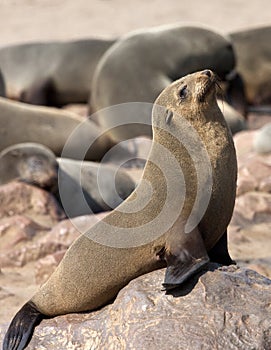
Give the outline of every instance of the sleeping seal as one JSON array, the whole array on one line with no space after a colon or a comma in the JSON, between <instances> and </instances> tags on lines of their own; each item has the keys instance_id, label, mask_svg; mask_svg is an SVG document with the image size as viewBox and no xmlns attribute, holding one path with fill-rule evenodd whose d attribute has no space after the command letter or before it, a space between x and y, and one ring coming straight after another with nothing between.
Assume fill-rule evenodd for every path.
<instances>
[{"instance_id":1,"label":"sleeping seal","mask_svg":"<svg viewBox=\"0 0 271 350\"><path fill-rule=\"evenodd\" d=\"M41 105L56 106L60 106L71 103L87 103L89 96L92 77L97 64L103 54L114 42L114 40L92 39L62 42L38 42L2 47L0 50L0 68L6 81L7 97L24 102Z\"/></svg>"},{"instance_id":2,"label":"sleeping seal","mask_svg":"<svg viewBox=\"0 0 271 350\"><path fill-rule=\"evenodd\" d=\"M165 88L173 81L190 73L207 68L213 70L222 80L226 80L229 75L235 67L235 55L230 40L220 34L208 29L197 27L177 25L168 25L130 33L119 40L107 50L99 62L95 71L92 83L90 103L92 111L97 112L94 118L99 125L105 129L110 128L109 136L116 142L143 135L151 136L151 107L134 115L120 113L117 109L111 109L109 114L105 108L128 102L148 102L152 104L161 92ZM233 79L227 89L234 95L242 88L231 73ZM123 122L132 119L138 124L127 125ZM114 127L121 124L125 124L119 128ZM234 102L234 96L229 97ZM232 86L237 84L238 88Z\"/></svg>"},{"instance_id":3,"label":"sleeping seal","mask_svg":"<svg viewBox=\"0 0 271 350\"><path fill-rule=\"evenodd\" d=\"M236 55L237 65L236 69L244 81L244 86L247 103L251 105L260 105L265 104L269 105L268 113L270 114L271 106L271 46L270 42L271 30L271 26L266 26L238 31L230 34L230 36Z\"/></svg>"},{"instance_id":4,"label":"sleeping seal","mask_svg":"<svg viewBox=\"0 0 271 350\"><path fill-rule=\"evenodd\" d=\"M56 158L53 152L45 146L35 143L22 143L11 146L0 152L0 185L15 180L37 186L53 193L59 201L68 217L72 217L111 210L118 206L135 188L135 183L125 170L109 164L101 164L94 162L77 160L62 158Z\"/></svg>"},{"instance_id":5,"label":"sleeping seal","mask_svg":"<svg viewBox=\"0 0 271 350\"><path fill-rule=\"evenodd\" d=\"M0 151L8 147L18 143L29 142L35 142L43 144L49 148L59 157L65 147L65 156L74 159L84 159L96 161L100 160L113 145L112 141L101 130L95 123L90 120L85 120L82 124L82 119L74 113L56 108L40 106L35 106L15 101L12 101L6 98L0 97Z\"/></svg>"}]
</instances>

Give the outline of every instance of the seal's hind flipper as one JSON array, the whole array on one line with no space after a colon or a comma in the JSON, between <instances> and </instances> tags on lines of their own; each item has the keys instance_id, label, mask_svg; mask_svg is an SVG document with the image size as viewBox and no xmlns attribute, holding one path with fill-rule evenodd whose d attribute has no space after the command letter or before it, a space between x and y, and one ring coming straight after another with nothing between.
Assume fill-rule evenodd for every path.
<instances>
[{"instance_id":1,"label":"seal's hind flipper","mask_svg":"<svg viewBox=\"0 0 271 350\"><path fill-rule=\"evenodd\" d=\"M22 350L26 347L32 336L34 329L40 322L45 316L37 310L34 304L30 302L28 302L20 309L13 319L9 327L4 339L3 346L3 350Z\"/></svg>"},{"instance_id":2,"label":"seal's hind flipper","mask_svg":"<svg viewBox=\"0 0 271 350\"><path fill-rule=\"evenodd\" d=\"M228 249L227 235L227 231L225 231L225 232L219 240L215 245L209 252L208 254L211 261L217 263L224 265L227 265L236 264L236 262L232 260L229 254Z\"/></svg>"},{"instance_id":3,"label":"seal's hind flipper","mask_svg":"<svg viewBox=\"0 0 271 350\"><path fill-rule=\"evenodd\" d=\"M167 238L167 240L164 254L164 258L167 263L167 267L163 287L167 290L175 288L204 267L210 261L202 238L198 228L195 228L191 233L183 233L171 232Z\"/></svg>"}]
</instances>

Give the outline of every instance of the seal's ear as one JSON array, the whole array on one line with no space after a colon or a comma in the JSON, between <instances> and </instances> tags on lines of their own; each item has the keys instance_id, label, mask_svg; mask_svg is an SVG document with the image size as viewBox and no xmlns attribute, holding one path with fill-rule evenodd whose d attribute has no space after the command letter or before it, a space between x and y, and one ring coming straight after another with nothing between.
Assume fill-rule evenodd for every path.
<instances>
[{"instance_id":1,"label":"seal's ear","mask_svg":"<svg viewBox=\"0 0 271 350\"><path fill-rule=\"evenodd\" d=\"M189 233L179 232L170 232L166 242L164 257L167 263L167 267L163 286L166 291L173 289L185 282L188 278L200 270L209 263L209 258L200 233L196 227L194 230Z\"/></svg>"},{"instance_id":2,"label":"seal's ear","mask_svg":"<svg viewBox=\"0 0 271 350\"><path fill-rule=\"evenodd\" d=\"M228 251L228 249L227 230L225 232L219 240L215 245L208 253L209 257L212 262L215 262L224 265L228 265L235 264L237 263L233 260L231 258Z\"/></svg>"},{"instance_id":3,"label":"seal's ear","mask_svg":"<svg viewBox=\"0 0 271 350\"><path fill-rule=\"evenodd\" d=\"M167 125L168 125L170 124L172 119L174 115L172 111L167 109L166 112L166 116L165 120Z\"/></svg>"}]
</instances>

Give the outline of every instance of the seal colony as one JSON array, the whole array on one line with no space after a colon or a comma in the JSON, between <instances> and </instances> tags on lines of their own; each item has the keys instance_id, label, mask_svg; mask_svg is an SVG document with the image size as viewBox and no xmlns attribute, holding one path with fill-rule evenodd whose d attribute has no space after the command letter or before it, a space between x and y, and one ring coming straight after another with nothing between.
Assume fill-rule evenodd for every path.
<instances>
[{"instance_id":1,"label":"seal colony","mask_svg":"<svg viewBox=\"0 0 271 350\"><path fill-rule=\"evenodd\" d=\"M216 77L210 69L187 76L173 83L163 91L156 101L153 110L153 142L150 154L140 183L134 192L118 207L90 230L80 236L69 249L58 267L48 280L14 317L5 336L3 350L24 349L31 337L34 327L45 317L51 317L67 313L93 310L107 303L115 297L119 290L131 280L142 274L167 266L164 284L166 289L178 286L208 263L209 259L222 264L231 264L232 261L228 253L226 242L227 227L231 218L235 201L237 169L235 149L230 131L216 101Z\"/></svg>"},{"instance_id":2,"label":"seal colony","mask_svg":"<svg viewBox=\"0 0 271 350\"><path fill-rule=\"evenodd\" d=\"M247 103L251 105L269 104L269 113L270 115L271 93L271 82L270 78L271 72L271 48L270 44L271 26L265 26L267 27L262 27L244 30L229 34L236 54L237 64L237 70L243 79Z\"/></svg>"},{"instance_id":3,"label":"seal colony","mask_svg":"<svg viewBox=\"0 0 271 350\"><path fill-rule=\"evenodd\" d=\"M148 102L152 104L158 96L171 82L184 76L207 67L215 72L224 81L235 67L235 56L230 40L226 37L214 31L198 27L177 25L167 25L133 32L121 38L106 51L97 65L92 82L90 103L92 111L97 111L97 124L106 129L111 129L109 134L114 141L118 142L122 140L142 135L151 136L151 108L135 113L134 122L140 124L125 125L121 127L115 128L116 125L122 125L127 120L131 121L131 115L125 115L118 109L110 109L110 114L104 109L121 103L132 102ZM228 83L228 89L233 95L240 89L239 80L234 79ZM234 101L234 95L229 98Z\"/></svg>"},{"instance_id":4,"label":"seal colony","mask_svg":"<svg viewBox=\"0 0 271 350\"><path fill-rule=\"evenodd\" d=\"M97 64L103 54L114 42L114 40L90 39L83 40L62 42L39 42L26 44L7 46L0 49L0 66L6 83L7 97L13 99L34 104L54 106L60 106L70 103L86 103L89 97L91 81Z\"/></svg>"},{"instance_id":5,"label":"seal colony","mask_svg":"<svg viewBox=\"0 0 271 350\"><path fill-rule=\"evenodd\" d=\"M68 217L72 217L105 211L116 208L135 188L135 183L129 175L123 170L108 164L100 164L95 162L81 161L63 158L56 158L53 152L45 146L35 143L21 143L7 148L0 153L0 185L12 181L19 181L34 185L50 192L58 199Z\"/></svg>"},{"instance_id":6,"label":"seal colony","mask_svg":"<svg viewBox=\"0 0 271 350\"><path fill-rule=\"evenodd\" d=\"M50 107L38 106L34 106L0 97L0 151L15 144L25 142L35 142L43 144L52 150L57 156L61 155L65 145L65 157L69 158L82 160L85 155L85 159L96 161L101 159L104 155L112 146L112 142L107 135L103 134L99 127L95 123L90 120L85 120L82 124L82 119L75 114L71 112Z\"/></svg>"}]
</instances>

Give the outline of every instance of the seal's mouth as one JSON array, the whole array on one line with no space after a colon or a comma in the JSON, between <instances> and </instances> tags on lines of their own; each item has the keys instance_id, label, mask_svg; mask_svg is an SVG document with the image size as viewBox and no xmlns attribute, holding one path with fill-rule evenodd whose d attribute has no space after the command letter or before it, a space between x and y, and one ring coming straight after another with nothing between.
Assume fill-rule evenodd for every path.
<instances>
[{"instance_id":1,"label":"seal's mouth","mask_svg":"<svg viewBox=\"0 0 271 350\"><path fill-rule=\"evenodd\" d=\"M204 102L209 94L214 91L216 90L215 87L216 84L218 84L217 77L213 72L209 70L206 70L201 73L199 82L198 83L197 94L197 98L199 102Z\"/></svg>"}]
</instances>

